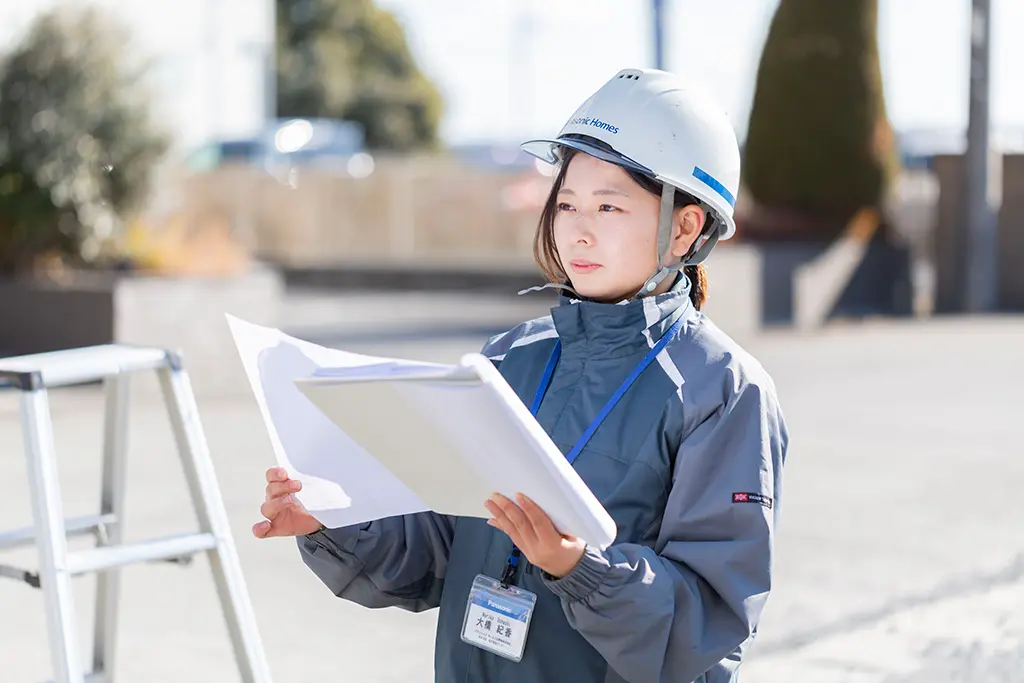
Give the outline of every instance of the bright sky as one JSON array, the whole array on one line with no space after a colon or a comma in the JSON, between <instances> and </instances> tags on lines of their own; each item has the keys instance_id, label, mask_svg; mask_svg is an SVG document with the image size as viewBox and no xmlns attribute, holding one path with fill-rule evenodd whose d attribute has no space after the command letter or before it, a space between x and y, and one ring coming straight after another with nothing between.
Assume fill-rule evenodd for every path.
<instances>
[{"instance_id":1,"label":"bright sky","mask_svg":"<svg viewBox=\"0 0 1024 683\"><path fill-rule=\"evenodd\" d=\"M577 105L621 67L652 65L649 0L375 0L398 15L421 65L441 88L448 106L442 132L449 142L503 139L511 142L535 135L553 135ZM190 144L218 132L229 137L259 125L262 119L262 43L272 28L272 0L176 0L172 3L131 0L94 0L134 26L136 43L163 56L153 76L164 95L162 113L176 121ZM898 130L927 128L964 129L967 117L970 0L879 0L881 51L889 113ZM668 69L693 75L716 92L729 110L741 137L745 131L758 61L769 21L779 0L665 0L669 8ZM994 127L1024 127L1024 0L993 0L992 115ZM88 0L0 0L0 48L20 33L35 13L61 1L82 4Z\"/></svg>"},{"instance_id":2,"label":"bright sky","mask_svg":"<svg viewBox=\"0 0 1024 683\"><path fill-rule=\"evenodd\" d=\"M148 82L161 96L158 100L157 115L175 129L181 141L190 147L219 132L229 137L250 133L263 123L265 108L262 80L265 58L262 46L270 40L273 23L273 0L175 0L171 2L132 0L0 0L0 50L22 37L36 14L62 4L75 6L94 5L110 13L132 34L124 58L152 60Z\"/></svg>"},{"instance_id":3,"label":"bright sky","mask_svg":"<svg viewBox=\"0 0 1024 683\"><path fill-rule=\"evenodd\" d=\"M398 15L424 68L440 85L448 101L444 135L454 141L503 136L515 139L537 134L553 134L582 99L623 66L652 66L648 0L377 0ZM889 113L897 128L963 128L967 119L970 0L880 0L880 45ZM668 69L691 74L713 89L727 106L739 131L745 130L758 60L768 25L778 0L724 0L714 3L691 0L669 0ZM1020 0L993 0L992 113L995 126L1024 126L1024 2Z\"/></svg>"}]
</instances>

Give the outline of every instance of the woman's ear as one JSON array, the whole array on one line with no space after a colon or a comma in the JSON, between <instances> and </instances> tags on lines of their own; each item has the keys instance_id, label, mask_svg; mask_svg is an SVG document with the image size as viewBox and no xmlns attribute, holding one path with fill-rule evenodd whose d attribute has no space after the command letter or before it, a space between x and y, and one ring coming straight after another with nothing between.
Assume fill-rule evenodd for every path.
<instances>
[{"instance_id":1,"label":"woman's ear","mask_svg":"<svg viewBox=\"0 0 1024 683\"><path fill-rule=\"evenodd\" d=\"M672 255L680 260L685 256L701 233L705 220L705 211L699 206L692 204L676 210L673 223Z\"/></svg>"}]
</instances>

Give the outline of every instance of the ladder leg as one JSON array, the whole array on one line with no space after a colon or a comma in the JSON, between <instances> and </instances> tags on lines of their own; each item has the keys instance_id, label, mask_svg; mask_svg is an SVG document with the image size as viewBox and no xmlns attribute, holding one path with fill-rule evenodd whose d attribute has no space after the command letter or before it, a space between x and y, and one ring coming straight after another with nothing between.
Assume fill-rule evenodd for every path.
<instances>
[{"instance_id":1,"label":"ladder leg","mask_svg":"<svg viewBox=\"0 0 1024 683\"><path fill-rule=\"evenodd\" d=\"M104 532L98 539L97 546L121 545L123 534L122 527L123 521L130 375L122 374L109 376L105 381L105 413L102 482L100 515L113 515L116 520L103 527ZM120 570L115 568L98 574L94 623L94 637L92 659L93 673L104 676L105 683L113 683L115 679L114 671L118 618Z\"/></svg>"},{"instance_id":2,"label":"ladder leg","mask_svg":"<svg viewBox=\"0 0 1024 683\"><path fill-rule=\"evenodd\" d=\"M67 565L67 545L47 391L42 388L21 393L21 414L39 559L39 570L46 614L54 678L54 683L83 683L83 670L80 663L70 575Z\"/></svg>"},{"instance_id":3,"label":"ladder leg","mask_svg":"<svg viewBox=\"0 0 1024 683\"><path fill-rule=\"evenodd\" d=\"M215 581L241 677L244 683L271 683L270 674L222 498L188 375L183 369L167 368L159 371L161 384L194 506L197 512L202 531L211 533L217 538L217 546L208 552Z\"/></svg>"}]
</instances>

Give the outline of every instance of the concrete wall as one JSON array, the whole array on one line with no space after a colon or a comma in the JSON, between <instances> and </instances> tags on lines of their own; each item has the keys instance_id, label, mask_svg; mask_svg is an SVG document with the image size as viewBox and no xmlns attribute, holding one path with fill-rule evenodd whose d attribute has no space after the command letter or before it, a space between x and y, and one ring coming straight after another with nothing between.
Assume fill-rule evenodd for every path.
<instances>
[{"instance_id":1,"label":"concrete wall","mask_svg":"<svg viewBox=\"0 0 1024 683\"><path fill-rule=\"evenodd\" d=\"M763 258L759 250L751 245L736 245L720 244L707 260L709 297L704 311L727 333L737 335L753 332L761 327L764 307L760 291L764 270Z\"/></svg>"},{"instance_id":2,"label":"concrete wall","mask_svg":"<svg viewBox=\"0 0 1024 683\"><path fill-rule=\"evenodd\" d=\"M90 280L69 288L57 283L16 281L12 282L0 282L0 355L17 355L108 343L113 340L114 320L114 304L110 282Z\"/></svg>"},{"instance_id":3,"label":"concrete wall","mask_svg":"<svg viewBox=\"0 0 1024 683\"><path fill-rule=\"evenodd\" d=\"M19 355L117 342L170 348L182 354L197 393L215 393L245 385L244 375L224 316L227 312L257 324L276 325L283 288L281 276L272 270L256 269L246 275L218 278L109 277L81 277L69 283L21 282L0 284L0 356Z\"/></svg>"},{"instance_id":4,"label":"concrete wall","mask_svg":"<svg viewBox=\"0 0 1024 683\"><path fill-rule=\"evenodd\" d=\"M442 157L378 158L374 172L368 178L351 178L307 169L284 181L257 169L232 168L177 178L175 192L182 199L175 213L152 216L154 226L178 224L200 231L204 224L227 220L240 240L262 256L276 262L306 267L327 266L358 261L397 263L471 261L532 263L530 248L542 196L551 180L533 172L524 176L482 172L450 158ZM533 199L521 204L520 194L533 194Z\"/></svg>"},{"instance_id":5,"label":"concrete wall","mask_svg":"<svg viewBox=\"0 0 1024 683\"><path fill-rule=\"evenodd\" d=\"M115 291L114 339L120 342L173 348L181 353L197 393L213 394L248 386L225 317L226 312L256 324L276 326L283 292L282 280L277 272L260 268L241 276L217 278L141 278L124 280Z\"/></svg>"}]
</instances>

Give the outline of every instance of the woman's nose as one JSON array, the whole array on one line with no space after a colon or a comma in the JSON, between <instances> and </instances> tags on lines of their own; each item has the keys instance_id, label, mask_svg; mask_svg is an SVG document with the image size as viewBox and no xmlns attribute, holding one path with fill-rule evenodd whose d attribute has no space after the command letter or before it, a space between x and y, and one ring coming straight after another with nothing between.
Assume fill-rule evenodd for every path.
<instances>
[{"instance_id":1,"label":"woman's nose","mask_svg":"<svg viewBox=\"0 0 1024 683\"><path fill-rule=\"evenodd\" d=\"M580 244L592 244L594 236L592 218L582 213L577 216L577 220L574 221L575 241Z\"/></svg>"}]
</instances>

